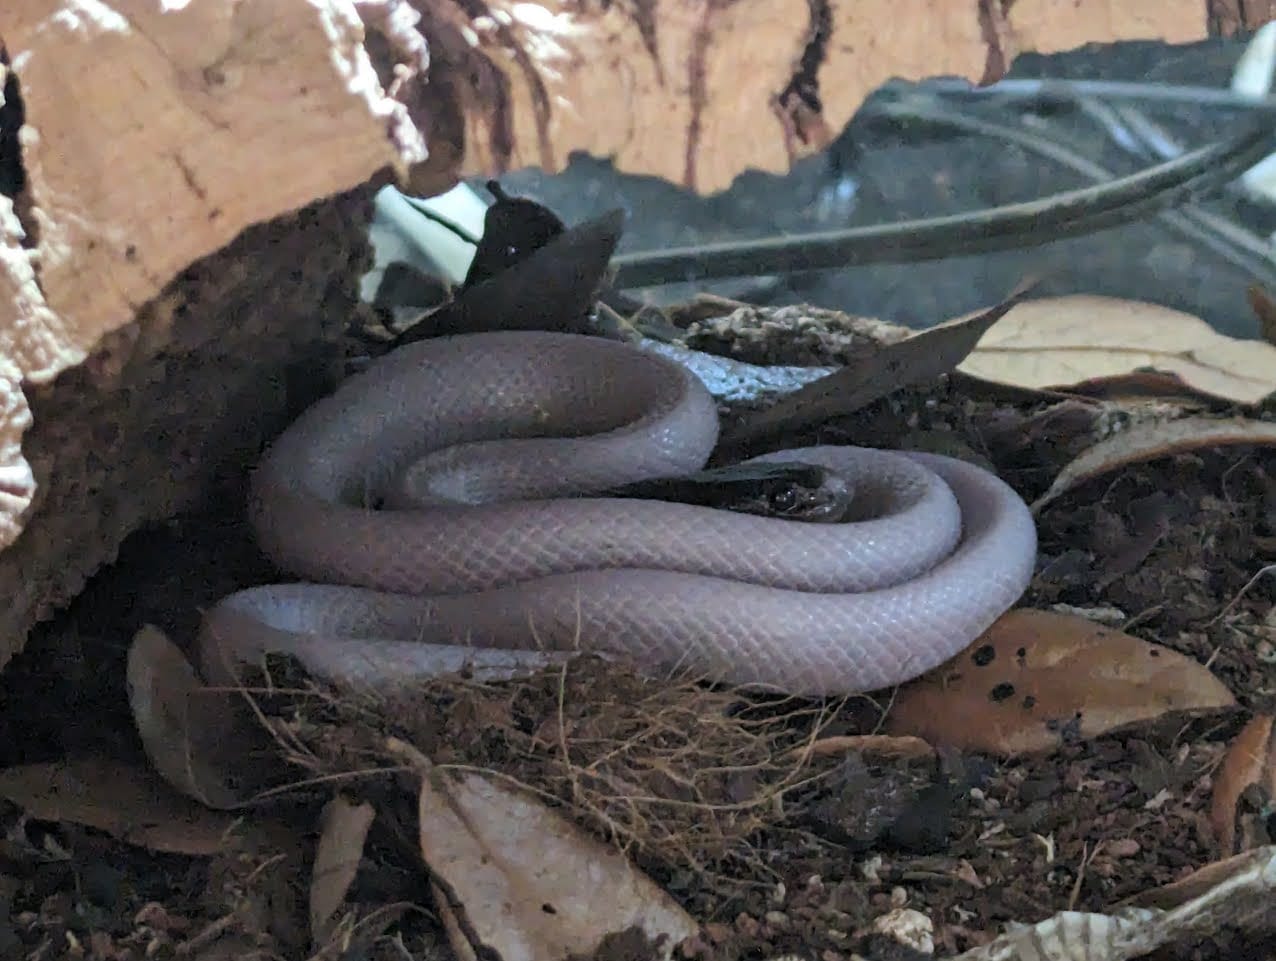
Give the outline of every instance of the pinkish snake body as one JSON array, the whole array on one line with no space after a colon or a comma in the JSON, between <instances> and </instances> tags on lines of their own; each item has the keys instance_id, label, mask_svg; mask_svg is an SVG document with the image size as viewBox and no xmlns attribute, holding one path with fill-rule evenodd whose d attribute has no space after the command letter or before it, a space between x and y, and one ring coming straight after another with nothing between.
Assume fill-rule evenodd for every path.
<instances>
[{"instance_id":1,"label":"pinkish snake body","mask_svg":"<svg viewBox=\"0 0 1276 961\"><path fill-rule=\"evenodd\" d=\"M818 447L772 453L761 459L814 462L834 468L853 483L860 519L840 524L813 524L669 502L580 496L629 481L683 474L703 467L717 439L716 403L696 376L670 360L622 343L574 335L510 332L458 336L414 343L381 358L303 414L273 445L254 476L251 518L261 547L280 567L310 582L256 587L226 597L205 616L200 645L206 675L270 651L290 652L316 673L339 681L374 684L471 667L498 672L543 661L546 651L592 650L625 657L644 670L680 668L707 678L814 696L873 690L912 679L954 655L1019 598L1031 577L1037 545L1033 519L1017 493L985 470L951 458L846 447Z\"/></svg>"}]
</instances>

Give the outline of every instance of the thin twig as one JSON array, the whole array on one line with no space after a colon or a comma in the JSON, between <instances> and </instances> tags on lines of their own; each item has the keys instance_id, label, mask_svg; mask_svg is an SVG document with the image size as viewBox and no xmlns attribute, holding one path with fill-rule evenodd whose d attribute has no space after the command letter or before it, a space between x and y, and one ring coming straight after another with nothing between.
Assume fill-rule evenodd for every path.
<instances>
[{"instance_id":1,"label":"thin twig","mask_svg":"<svg viewBox=\"0 0 1276 961\"><path fill-rule=\"evenodd\" d=\"M619 288L737 276L839 268L874 263L902 263L941 259L959 252L965 255L1036 246L1121 225L1226 184L1276 148L1276 134L1268 123L1258 122L1237 137L1191 151L1181 157L1096 186L1058 193L1044 198L967 213L840 230L622 254L612 259ZM933 123L947 124L947 115L936 114ZM878 106L875 110L889 114L891 107Z\"/></svg>"}]
</instances>

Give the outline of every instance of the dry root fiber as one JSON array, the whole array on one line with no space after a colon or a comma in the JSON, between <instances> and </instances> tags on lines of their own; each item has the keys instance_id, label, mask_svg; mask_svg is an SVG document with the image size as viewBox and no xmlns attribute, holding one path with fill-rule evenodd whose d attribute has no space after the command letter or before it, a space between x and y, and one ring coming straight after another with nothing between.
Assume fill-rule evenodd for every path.
<instances>
[{"instance_id":1,"label":"dry root fiber","mask_svg":"<svg viewBox=\"0 0 1276 961\"><path fill-rule=\"evenodd\" d=\"M294 688L280 705L273 696L259 700L280 744L286 744L291 762L322 780L397 766L382 746L390 735L409 742L438 765L482 769L518 782L653 870L761 879L767 874L754 846L763 832L787 822L786 795L832 767L803 750L820 733L836 710L775 698L755 700L682 678L649 679L595 658L581 658L517 681L488 683L459 679L435 680L394 694L340 694L310 686Z\"/></svg>"}]
</instances>

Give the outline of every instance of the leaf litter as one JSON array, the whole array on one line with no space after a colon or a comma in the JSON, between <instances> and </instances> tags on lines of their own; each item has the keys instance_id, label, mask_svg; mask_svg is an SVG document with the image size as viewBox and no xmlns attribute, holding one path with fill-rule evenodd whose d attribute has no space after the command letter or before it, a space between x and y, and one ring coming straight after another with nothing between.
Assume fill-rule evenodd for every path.
<instances>
[{"instance_id":1,"label":"leaf litter","mask_svg":"<svg viewBox=\"0 0 1276 961\"><path fill-rule=\"evenodd\" d=\"M887 719L886 732L970 751L1008 755L1054 750L1070 739L1087 739L1138 723L1199 712L1217 712L1234 707L1235 699L1227 687L1202 664L1175 651L1105 627L1081 616L1034 609L1018 609L1009 612L945 666L900 688Z\"/></svg>"},{"instance_id":2,"label":"leaf litter","mask_svg":"<svg viewBox=\"0 0 1276 961\"><path fill-rule=\"evenodd\" d=\"M68 831L72 859L113 840L154 851L184 850L206 874L187 903L173 894L172 925L139 910L96 936L101 957L195 955L247 942L284 956L432 957L449 950L478 957L651 956L685 937L675 956L731 959L810 951L830 960L911 946L946 956L1116 959L1177 943L1180 957L1216 957L1191 936L1203 916L1220 918L1219 948L1261 934L1259 923L1220 911L1219 891L1234 891L1233 904L1269 897L1270 849L1261 847L1271 770L1253 725L1237 738L1246 711L1272 710L1276 634L1267 587L1245 588L1262 563L1262 536L1276 538L1276 485L1265 450L1268 414L1250 395L1221 412L1218 379L1207 393L1180 367L1165 381L1111 364L1062 379L951 372L986 343L1026 302L1013 299L986 312L930 336L940 369L892 367L898 390L873 365L934 356L921 335L822 311L716 305L681 327L684 343L756 362L865 367L831 383L887 385L873 390L820 388L817 417L799 403L792 419L768 419L747 438L939 448L991 464L1039 507L1042 563L1020 611L1006 617L958 658L907 688L826 705L745 695L680 678L646 678L589 657L503 684L445 678L396 695L330 690L275 664L231 698L205 689L160 635L144 632L133 646L129 679L135 722L171 808L125 800L124 810L148 813L144 832L118 814L122 776L102 761L77 783L78 806L21 785L34 768L9 768L9 833L38 854L43 823ZM220 829L231 814L188 802L176 790L235 808L234 824L278 824L281 815L303 833L275 830L276 857L239 858L189 811L205 811ZM67 893L35 900L19 884L16 936L30 946L66 937ZM275 758L274 770L228 768L223 750L246 702ZM645 912L665 913L664 940L656 949L634 913L604 908L625 877ZM570 942L557 904L593 906ZM992 647L998 656L954 682L955 664L982 660Z\"/></svg>"},{"instance_id":3,"label":"leaf litter","mask_svg":"<svg viewBox=\"0 0 1276 961\"><path fill-rule=\"evenodd\" d=\"M331 940L339 920L337 915L356 876L361 862L368 833L375 819L375 809L369 802L353 803L338 794L324 806L320 816L320 834L316 845L309 896L309 920L312 937L318 945Z\"/></svg>"},{"instance_id":4,"label":"leaf litter","mask_svg":"<svg viewBox=\"0 0 1276 961\"><path fill-rule=\"evenodd\" d=\"M647 957L669 959L675 948L698 933L696 922L663 890L631 863L622 850L604 843L552 809L532 793L481 771L440 771L411 746L393 739L388 746L408 758L420 775L419 828L422 858L430 868L437 909L450 918L449 937L458 955L495 955L509 961L595 955L606 939L632 932Z\"/></svg>"},{"instance_id":5,"label":"leaf litter","mask_svg":"<svg viewBox=\"0 0 1276 961\"><path fill-rule=\"evenodd\" d=\"M1276 346L1258 341L1245 341L1223 335L1195 316L1155 304L1088 295L1075 295L1034 300L1016 305L996 328L989 331L957 369L988 380L1032 388L1093 388L1106 380L1124 378L1138 371L1149 370L1174 377L1189 391L1242 404L1257 404L1276 390Z\"/></svg>"}]
</instances>

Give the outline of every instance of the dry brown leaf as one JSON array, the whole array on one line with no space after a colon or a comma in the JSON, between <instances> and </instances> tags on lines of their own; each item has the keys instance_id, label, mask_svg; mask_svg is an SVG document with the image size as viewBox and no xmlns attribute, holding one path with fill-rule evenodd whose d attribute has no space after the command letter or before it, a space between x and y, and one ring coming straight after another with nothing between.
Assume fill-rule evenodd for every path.
<instances>
[{"instance_id":1,"label":"dry brown leaf","mask_svg":"<svg viewBox=\"0 0 1276 961\"><path fill-rule=\"evenodd\" d=\"M1225 446L1245 445L1276 446L1276 424L1243 418L1220 419L1201 417L1190 417L1177 420L1139 424L1114 434L1090 447L1063 468L1045 493L1031 505L1035 513L1071 488L1124 466L1198 449Z\"/></svg>"},{"instance_id":2,"label":"dry brown leaf","mask_svg":"<svg viewBox=\"0 0 1276 961\"><path fill-rule=\"evenodd\" d=\"M1150 368L1177 376L1187 386L1208 396L1254 405L1276 389L1276 347L1260 341L1234 339L1219 333L1195 316L1150 303L1089 295L1039 299L1017 305L994 329L990 330L957 369L982 379L1031 388L1063 388Z\"/></svg>"},{"instance_id":3,"label":"dry brown leaf","mask_svg":"<svg viewBox=\"0 0 1276 961\"><path fill-rule=\"evenodd\" d=\"M694 920L618 850L604 844L554 812L526 791L478 772L440 772L409 747L402 753L415 758L422 772L419 817L421 853L435 883L441 911L457 915L448 927L459 956L496 956L505 961L525 961L572 956L594 956L604 938L637 929L650 942L648 957L670 958L676 946L699 931Z\"/></svg>"},{"instance_id":4,"label":"dry brown leaf","mask_svg":"<svg viewBox=\"0 0 1276 961\"><path fill-rule=\"evenodd\" d=\"M108 759L90 757L0 770L0 797L7 798L38 820L75 823L101 830L125 842L157 851L199 856L215 855L224 849L235 822L233 815L208 809L177 793L150 770Z\"/></svg>"},{"instance_id":5,"label":"dry brown leaf","mask_svg":"<svg viewBox=\"0 0 1276 961\"><path fill-rule=\"evenodd\" d=\"M955 658L900 690L884 727L889 734L918 736L934 744L1010 755L1052 750L1068 740L1094 737L1109 731L1174 712L1205 711L1232 707L1236 702L1228 689L1203 666L1188 657L1077 616L1020 608L1006 614Z\"/></svg>"},{"instance_id":6,"label":"dry brown leaf","mask_svg":"<svg viewBox=\"0 0 1276 961\"><path fill-rule=\"evenodd\" d=\"M821 738L808 745L792 749L789 754L808 753L812 756L827 756L854 752L878 758L895 759L915 759L935 756L934 748L922 738L910 736L874 735L845 735Z\"/></svg>"},{"instance_id":7,"label":"dry brown leaf","mask_svg":"<svg viewBox=\"0 0 1276 961\"><path fill-rule=\"evenodd\" d=\"M237 694L206 688L182 653L159 629L147 624L135 636L127 660L127 685L134 722L152 765L174 788L208 806L225 810L240 806L244 799L236 785L245 769L245 757L256 744L254 729L243 721L238 709Z\"/></svg>"},{"instance_id":8,"label":"dry brown leaf","mask_svg":"<svg viewBox=\"0 0 1276 961\"><path fill-rule=\"evenodd\" d=\"M737 424L724 432L721 448L737 449L788 431L794 431L853 412L903 387L933 379L953 370L987 331L1010 311L1030 289L1031 284L1025 283L996 306L951 320L882 347L859 363L850 364L798 390L766 409L749 414Z\"/></svg>"},{"instance_id":9,"label":"dry brown leaf","mask_svg":"<svg viewBox=\"0 0 1276 961\"><path fill-rule=\"evenodd\" d=\"M1091 398L1121 405L1130 405L1149 398L1160 401L1179 401L1185 406L1204 408L1223 406L1231 406L1231 403L1201 392L1193 388L1175 373L1152 370L1139 370L1134 372L1093 379L1069 386L1065 396ZM1043 396L1054 396L1043 391Z\"/></svg>"},{"instance_id":10,"label":"dry brown leaf","mask_svg":"<svg viewBox=\"0 0 1276 961\"><path fill-rule=\"evenodd\" d=\"M1272 802L1276 797L1276 740L1273 736L1273 718L1269 715L1256 715L1233 739L1214 778L1210 817L1211 824L1223 854L1230 855L1269 843L1272 839L1266 836L1266 823Z\"/></svg>"},{"instance_id":11,"label":"dry brown leaf","mask_svg":"<svg viewBox=\"0 0 1276 961\"><path fill-rule=\"evenodd\" d=\"M329 801L321 814L321 831L315 853L309 896L309 914L312 939L317 946L328 940L332 932L332 922L358 872L367 836L375 817L374 806L366 802L354 805L339 795Z\"/></svg>"}]
</instances>

